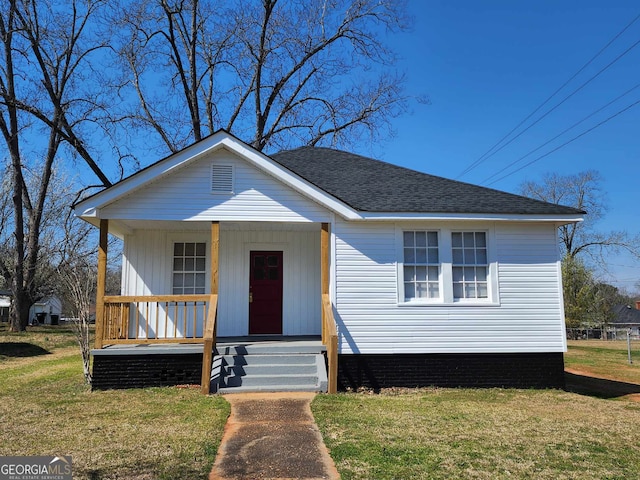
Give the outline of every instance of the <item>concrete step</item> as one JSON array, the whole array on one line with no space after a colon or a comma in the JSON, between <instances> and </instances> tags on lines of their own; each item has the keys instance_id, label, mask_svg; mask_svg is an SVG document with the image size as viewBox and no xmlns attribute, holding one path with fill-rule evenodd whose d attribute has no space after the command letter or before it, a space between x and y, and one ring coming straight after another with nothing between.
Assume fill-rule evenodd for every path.
<instances>
[{"instance_id":1,"label":"concrete step","mask_svg":"<svg viewBox=\"0 0 640 480\"><path fill-rule=\"evenodd\" d=\"M222 355L223 365L246 365L250 363L252 365L289 365L303 365L301 364L311 365L315 365L315 354L299 354L285 355L277 354L273 355L263 354L257 355Z\"/></svg>"},{"instance_id":2,"label":"concrete step","mask_svg":"<svg viewBox=\"0 0 640 480\"><path fill-rule=\"evenodd\" d=\"M274 349L280 353L266 354L264 349L249 349L256 353L239 355L236 347L229 347L229 351L234 353L214 356L214 366L213 379L219 393L226 393L260 391L327 391L327 377L324 357L323 353L299 353L284 355L279 348Z\"/></svg>"},{"instance_id":3,"label":"concrete step","mask_svg":"<svg viewBox=\"0 0 640 480\"><path fill-rule=\"evenodd\" d=\"M218 355L242 356L243 355L280 355L317 354L326 351L326 347L316 342L294 342L290 343L284 342L268 342L264 343L241 345L227 345L223 343L216 345L216 349L215 353Z\"/></svg>"}]
</instances>

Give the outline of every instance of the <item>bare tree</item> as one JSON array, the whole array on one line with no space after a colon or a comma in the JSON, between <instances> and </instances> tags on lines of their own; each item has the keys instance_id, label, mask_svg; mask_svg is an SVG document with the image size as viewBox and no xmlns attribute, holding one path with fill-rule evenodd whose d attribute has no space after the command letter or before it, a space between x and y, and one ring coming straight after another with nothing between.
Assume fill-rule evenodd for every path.
<instances>
[{"instance_id":1,"label":"bare tree","mask_svg":"<svg viewBox=\"0 0 640 480\"><path fill-rule=\"evenodd\" d=\"M246 0L212 4L195 0L145 0L141 2L123 1L114 15L126 39L118 48L122 65L128 73L119 82L124 99L131 88L139 103L123 114L132 124L153 129L167 148L173 152L221 127L249 141L258 150L289 147L302 144L348 144L368 135L375 137L385 128L390 129L390 119L405 110L407 100L403 93L403 78L393 71L395 56L384 44L385 34L405 29L408 23L402 2L394 0L355 0L344 2L320 0Z\"/></svg>"},{"instance_id":2,"label":"bare tree","mask_svg":"<svg viewBox=\"0 0 640 480\"><path fill-rule=\"evenodd\" d=\"M88 68L88 57L102 45L92 43L97 37L88 25L88 21L103 2L97 0L84 2L73 1L63 7L46 1L26 0L10 0L4 2L0 17L0 40L3 46L0 61L0 130L8 150L12 205L10 214L3 226L3 232L10 228L13 232L5 246L11 254L0 261L0 274L10 281L13 298L11 321L11 330L24 330L28 322L28 310L37 293L37 275L43 217L54 167L62 152L79 155L105 186L110 184L80 137L80 125L87 122L97 108L96 97L82 80ZM29 185L26 179L27 175L38 180Z\"/></svg>"},{"instance_id":3,"label":"bare tree","mask_svg":"<svg viewBox=\"0 0 640 480\"><path fill-rule=\"evenodd\" d=\"M545 174L540 182L529 181L522 184L520 190L523 195L553 203L570 206L586 211L587 214L583 222L561 226L559 230L560 238L560 243L564 256L571 258L575 258L583 254L588 256L601 266L607 266L603 255L607 252L625 250L640 260L640 238L638 234L632 236L624 230L614 230L607 232L601 232L596 229L596 223L605 216L607 209L606 199L601 187L602 177L597 171L590 170L571 175Z\"/></svg>"}]
</instances>

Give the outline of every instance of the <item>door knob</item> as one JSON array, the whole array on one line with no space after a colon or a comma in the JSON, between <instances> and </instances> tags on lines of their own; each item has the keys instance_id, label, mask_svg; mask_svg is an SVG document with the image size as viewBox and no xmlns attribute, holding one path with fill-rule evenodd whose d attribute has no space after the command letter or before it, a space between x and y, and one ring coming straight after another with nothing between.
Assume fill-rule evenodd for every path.
<instances>
[{"instance_id":1,"label":"door knob","mask_svg":"<svg viewBox=\"0 0 640 480\"><path fill-rule=\"evenodd\" d=\"M249 303L252 303L253 301L253 296L252 292L249 292Z\"/></svg>"}]
</instances>

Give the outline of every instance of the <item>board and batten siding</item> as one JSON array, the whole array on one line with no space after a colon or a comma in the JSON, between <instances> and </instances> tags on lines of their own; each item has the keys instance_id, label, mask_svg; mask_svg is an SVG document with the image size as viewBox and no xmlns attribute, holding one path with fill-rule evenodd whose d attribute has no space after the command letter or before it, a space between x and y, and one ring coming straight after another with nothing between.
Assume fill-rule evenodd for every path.
<instances>
[{"instance_id":1,"label":"board and batten siding","mask_svg":"<svg viewBox=\"0 0 640 480\"><path fill-rule=\"evenodd\" d=\"M217 331L218 336L243 336L248 334L249 262L249 251L254 250L270 250L283 251L283 335L319 335L321 330L320 317L320 225L311 230L226 230L223 225L220 235L218 322ZM133 234L125 237L122 265L122 294L127 295L160 295L172 293L171 277L173 242L204 242L209 246L210 239L207 231L184 232L152 230L138 230ZM207 280L206 291L209 291L209 266L207 265ZM198 318L198 328L200 332L202 321Z\"/></svg>"},{"instance_id":2,"label":"board and batten siding","mask_svg":"<svg viewBox=\"0 0 640 480\"><path fill-rule=\"evenodd\" d=\"M563 352L566 348L558 251L555 226L549 223L537 224L497 222L473 224L472 229L488 231L497 268L497 302L485 305L442 304L410 305L399 302L397 260L399 247L398 229L416 229L416 224L364 223L337 221L334 226L335 310L340 333L340 353L456 353ZM431 222L417 228L438 230L452 227L448 224ZM457 224L454 228L469 228L469 224Z\"/></svg>"},{"instance_id":3,"label":"board and batten siding","mask_svg":"<svg viewBox=\"0 0 640 480\"><path fill-rule=\"evenodd\" d=\"M331 219L329 211L305 196L258 169L232 153L222 150L196 160L172 173L159 179L127 196L121 198L100 210L103 218L145 220L230 221L325 222ZM213 162L222 165L231 165L233 169L233 194L212 193L211 182L211 167Z\"/></svg>"}]
</instances>

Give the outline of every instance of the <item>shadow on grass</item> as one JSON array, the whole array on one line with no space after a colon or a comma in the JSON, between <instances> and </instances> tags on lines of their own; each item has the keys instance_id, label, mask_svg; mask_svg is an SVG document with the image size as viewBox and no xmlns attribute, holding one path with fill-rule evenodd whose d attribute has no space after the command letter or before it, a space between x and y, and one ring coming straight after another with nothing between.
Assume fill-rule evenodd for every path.
<instances>
[{"instance_id":1,"label":"shadow on grass","mask_svg":"<svg viewBox=\"0 0 640 480\"><path fill-rule=\"evenodd\" d=\"M606 399L615 398L633 394L640 394L640 385L636 384L593 377L565 372L565 381L566 385L565 390L569 392Z\"/></svg>"},{"instance_id":2,"label":"shadow on grass","mask_svg":"<svg viewBox=\"0 0 640 480\"><path fill-rule=\"evenodd\" d=\"M19 342L0 342L0 356L15 357L30 357L50 354L51 352L37 345L29 343Z\"/></svg>"}]
</instances>

